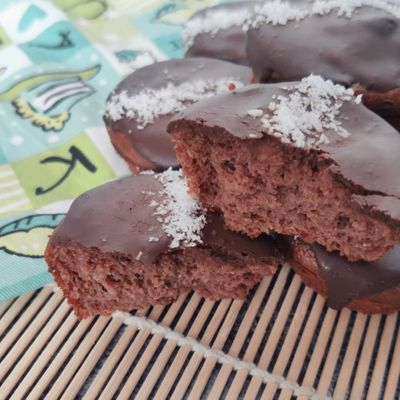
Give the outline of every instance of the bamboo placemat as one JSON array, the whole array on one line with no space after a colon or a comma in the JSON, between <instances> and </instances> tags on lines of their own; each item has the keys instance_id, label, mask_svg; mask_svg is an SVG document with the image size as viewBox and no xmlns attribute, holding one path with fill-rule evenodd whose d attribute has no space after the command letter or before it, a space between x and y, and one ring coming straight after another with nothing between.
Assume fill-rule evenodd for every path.
<instances>
[{"instance_id":1,"label":"bamboo placemat","mask_svg":"<svg viewBox=\"0 0 400 400\"><path fill-rule=\"evenodd\" d=\"M111 318L99 317L78 321L64 299L61 291L49 286L0 305L0 398L25 399L182 399L274 399L285 400L294 398L373 399L398 399L400 395L400 355L399 314L368 316L344 309L339 312L328 308L323 299L308 288L285 265L275 277L264 279L250 294L247 301L227 300L216 302L205 300L195 293L184 294L172 306L154 307L131 313L117 313Z\"/></svg>"}]
</instances>

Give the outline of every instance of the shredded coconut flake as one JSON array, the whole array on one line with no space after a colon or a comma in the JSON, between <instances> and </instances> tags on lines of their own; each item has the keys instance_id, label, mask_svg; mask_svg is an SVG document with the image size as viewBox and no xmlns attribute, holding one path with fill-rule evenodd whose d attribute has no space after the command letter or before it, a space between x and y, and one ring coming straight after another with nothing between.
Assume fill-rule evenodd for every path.
<instances>
[{"instance_id":1,"label":"shredded coconut flake","mask_svg":"<svg viewBox=\"0 0 400 400\"><path fill-rule=\"evenodd\" d=\"M390 3L385 0L316 0L311 5L305 4L295 4L276 0L255 6L255 15L249 23L253 28L263 24L284 25L291 21L300 21L312 15L325 15L334 12L340 17L350 18L357 9L367 6L385 11L400 19L400 7Z\"/></svg>"},{"instance_id":2,"label":"shredded coconut flake","mask_svg":"<svg viewBox=\"0 0 400 400\"><path fill-rule=\"evenodd\" d=\"M275 101L270 103L268 107L268 112L261 117L261 121L263 125L273 136L278 137L283 143L290 143L298 147L311 147L329 143L329 139L324 133L324 131L332 131L343 137L348 137L349 133L341 126L341 121L337 117L344 102L358 102L359 98L355 97L352 89L348 89L329 80L325 80L319 76L311 75L303 79L299 84L291 88L283 88L288 92L288 96L278 95Z\"/></svg>"},{"instance_id":3,"label":"shredded coconut flake","mask_svg":"<svg viewBox=\"0 0 400 400\"><path fill-rule=\"evenodd\" d=\"M250 109L247 111L247 115L248 115L254 118L261 117L263 114L263 110L259 109Z\"/></svg>"},{"instance_id":4,"label":"shredded coconut flake","mask_svg":"<svg viewBox=\"0 0 400 400\"><path fill-rule=\"evenodd\" d=\"M209 33L214 36L221 30L227 29L236 26L241 26L243 30L247 30L250 19L251 21L252 13L249 5L248 9L244 8L236 10L214 10L190 19L183 27L182 32L182 36L186 49L193 45L194 39L198 34L205 33Z\"/></svg>"},{"instance_id":5,"label":"shredded coconut flake","mask_svg":"<svg viewBox=\"0 0 400 400\"><path fill-rule=\"evenodd\" d=\"M145 190L141 191L142 194L150 196L154 196L156 193L152 191L146 191Z\"/></svg>"},{"instance_id":6,"label":"shredded coconut flake","mask_svg":"<svg viewBox=\"0 0 400 400\"><path fill-rule=\"evenodd\" d=\"M155 175L155 172L152 170L144 170L140 172L140 175Z\"/></svg>"},{"instance_id":7,"label":"shredded coconut flake","mask_svg":"<svg viewBox=\"0 0 400 400\"><path fill-rule=\"evenodd\" d=\"M154 122L157 117L171 113L184 110L187 106L205 98L211 97L217 94L229 91L233 84L236 89L242 87L243 83L232 78L224 78L216 80L196 80L176 85L169 83L164 87L159 89L146 89L135 95L129 95L126 91L113 95L106 105L106 115L114 121L120 120L125 116L136 120L138 129L142 129L147 125Z\"/></svg>"},{"instance_id":8,"label":"shredded coconut flake","mask_svg":"<svg viewBox=\"0 0 400 400\"><path fill-rule=\"evenodd\" d=\"M249 133L248 136L250 138L258 138L258 139L263 137L263 134L261 133Z\"/></svg>"},{"instance_id":9,"label":"shredded coconut flake","mask_svg":"<svg viewBox=\"0 0 400 400\"><path fill-rule=\"evenodd\" d=\"M194 199L188 193L187 184L186 180L181 171L176 171L169 169L155 177L165 186L160 193L163 200L157 202L154 214L161 223L164 231L172 240L169 248L176 248L180 246L188 247L192 247L202 243L201 233L206 221L205 214L206 210Z\"/></svg>"},{"instance_id":10,"label":"shredded coconut flake","mask_svg":"<svg viewBox=\"0 0 400 400\"><path fill-rule=\"evenodd\" d=\"M138 262L141 258L143 254L142 250L141 252L140 250L135 258Z\"/></svg>"}]
</instances>

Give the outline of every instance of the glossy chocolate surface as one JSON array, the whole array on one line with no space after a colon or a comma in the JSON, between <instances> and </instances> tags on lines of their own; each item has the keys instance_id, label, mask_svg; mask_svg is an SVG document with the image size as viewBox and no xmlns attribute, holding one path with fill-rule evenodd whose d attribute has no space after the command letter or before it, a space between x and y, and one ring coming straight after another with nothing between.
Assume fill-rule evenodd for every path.
<instances>
[{"instance_id":1,"label":"glossy chocolate surface","mask_svg":"<svg viewBox=\"0 0 400 400\"><path fill-rule=\"evenodd\" d=\"M190 81L229 78L233 78L246 84L251 82L252 74L250 68L218 60L203 58L188 59L181 60L169 60L144 67L134 72L125 79L114 89L109 98L124 91L133 96L145 89L158 89L164 87L169 83L177 85ZM167 124L174 114L160 116L152 123L147 125L142 129L138 129L135 119L125 117L116 121L106 117L105 121L111 136L114 131L124 134L136 151L144 158L152 163L160 170L178 166L173 145L166 131Z\"/></svg>"},{"instance_id":2,"label":"glossy chocolate surface","mask_svg":"<svg viewBox=\"0 0 400 400\"><path fill-rule=\"evenodd\" d=\"M351 300L366 297L383 291L400 284L400 246L395 247L386 253L380 260L373 262L350 262L336 253L329 252L319 245L316 244L309 246L313 252L322 278L325 284L327 291L327 303L333 308L339 309L347 305Z\"/></svg>"},{"instance_id":3,"label":"glossy chocolate surface","mask_svg":"<svg viewBox=\"0 0 400 400\"><path fill-rule=\"evenodd\" d=\"M216 33L204 32L198 34L194 37L193 42L186 51L186 57L207 57L219 59L243 65L248 65L246 50L246 32L242 26L232 26L225 29L219 29ZM243 11L243 13L251 11L258 2L246 1L241 1L236 3L221 4L201 10L193 15L188 22L197 19L205 19L211 14L218 12L226 13L226 18L229 18L229 13L234 12Z\"/></svg>"},{"instance_id":4,"label":"glossy chocolate surface","mask_svg":"<svg viewBox=\"0 0 400 400\"><path fill-rule=\"evenodd\" d=\"M400 136L396 130L378 116L361 104L345 102L338 117L343 127L350 133L349 137L344 138L331 131L324 131L331 143L321 145L317 148L308 149L298 148L288 144L283 144L291 151L297 152L307 157L318 157L335 175L338 179L351 186L355 193L362 196L375 194L374 198L367 199L375 209L387 212L395 218L399 215L400 199ZM172 119L168 130L178 129L186 125L195 124L210 128L202 130L207 134L215 135L224 132L244 140L254 141L254 157L257 157L257 141L268 136L272 140L279 140L271 136L263 126L260 118L256 118L248 115L247 110L259 109L268 114L267 107L274 100L273 95L288 95L281 87L289 87L290 83L264 84L253 85L235 91L231 93L217 96L193 105Z\"/></svg>"},{"instance_id":5,"label":"glossy chocolate surface","mask_svg":"<svg viewBox=\"0 0 400 400\"><path fill-rule=\"evenodd\" d=\"M84 246L96 248L103 252L119 253L134 258L138 257L145 263L153 263L161 253L172 251L169 247L172 240L163 230L162 224L154 214L154 207L150 206L150 202L161 198L159 192L164 186L152 175L138 175L111 182L87 192L75 200L65 218L57 228L51 239L52 243L74 241L80 243ZM243 235L229 231L224 228L222 219L217 213L207 213L207 223L203 229L203 242L200 246L219 248L249 256L262 257L278 256L273 238L263 235L256 239L250 239ZM149 241L152 236L160 239L157 241Z\"/></svg>"},{"instance_id":6,"label":"glossy chocolate surface","mask_svg":"<svg viewBox=\"0 0 400 400\"><path fill-rule=\"evenodd\" d=\"M354 12L350 18L342 16L338 17L336 11L326 15L310 16L298 22L293 21L283 25L265 24L257 28L252 28L248 31L247 42L247 52L249 61L259 82L291 81L298 80L312 73L317 74L347 86L358 84L369 90L380 91L386 91L400 86L400 20L388 13L376 8L364 6Z\"/></svg>"}]
</instances>

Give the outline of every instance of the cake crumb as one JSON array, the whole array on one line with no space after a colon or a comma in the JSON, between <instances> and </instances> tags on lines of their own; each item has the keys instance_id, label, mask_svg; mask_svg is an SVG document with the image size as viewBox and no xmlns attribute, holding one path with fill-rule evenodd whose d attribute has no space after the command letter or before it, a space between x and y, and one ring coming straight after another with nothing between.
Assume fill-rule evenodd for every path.
<instances>
[{"instance_id":1,"label":"cake crumb","mask_svg":"<svg viewBox=\"0 0 400 400\"><path fill-rule=\"evenodd\" d=\"M231 82L232 83L229 83L228 87L229 91L234 91L236 89L236 85L235 84Z\"/></svg>"}]
</instances>

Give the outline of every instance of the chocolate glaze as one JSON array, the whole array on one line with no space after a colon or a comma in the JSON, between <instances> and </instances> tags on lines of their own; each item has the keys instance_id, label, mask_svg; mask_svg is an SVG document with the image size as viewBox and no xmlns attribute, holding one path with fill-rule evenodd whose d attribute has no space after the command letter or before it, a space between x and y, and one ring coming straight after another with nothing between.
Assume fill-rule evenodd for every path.
<instances>
[{"instance_id":1,"label":"chocolate glaze","mask_svg":"<svg viewBox=\"0 0 400 400\"><path fill-rule=\"evenodd\" d=\"M400 284L400 245L388 251L381 259L374 262L350 262L345 258L334 252L328 252L321 245L314 244L309 246L314 254L322 278L325 284L327 291L327 303L333 308L339 309L345 306L352 300L367 297L393 287Z\"/></svg>"},{"instance_id":2,"label":"chocolate glaze","mask_svg":"<svg viewBox=\"0 0 400 400\"><path fill-rule=\"evenodd\" d=\"M159 255L171 251L169 247L172 240L162 229L162 223L158 221L150 204L153 199L161 199L159 192L164 186L152 175L138 175L111 182L87 192L82 195L75 200L65 218L55 231L51 238L51 243L56 244L62 242L75 241L86 247L93 247L105 252L118 253L135 258L141 253L140 261L150 264L155 261ZM272 238L263 235L256 239L251 239L243 235L229 231L224 228L222 219L217 213L206 213L207 223L203 230L203 243L198 246L207 247L212 247L256 257L264 257L277 256L277 250ZM158 237L159 241L149 241L149 237ZM154 192L155 196L148 192Z\"/></svg>"},{"instance_id":3,"label":"chocolate glaze","mask_svg":"<svg viewBox=\"0 0 400 400\"><path fill-rule=\"evenodd\" d=\"M363 105L345 102L338 117L344 127L350 134L349 138L344 138L330 131L324 132L330 140L330 144L324 144L317 148L307 149L296 148L289 144L284 145L307 157L317 157L325 161L337 178L353 189L355 193L363 197L369 194L374 194L374 207L380 210L384 210L394 218L398 215L400 204L400 142L400 137L397 131L387 123ZM223 94L203 101L193 105L172 119L168 127L169 132L192 122L203 126L217 129L204 129L205 133L215 134L222 131L244 140L250 140L254 142L254 157L257 157L257 144L258 138L249 138L249 135L257 135L261 138L269 135L262 125L260 118L254 118L246 113L251 109L262 109L266 114L268 105L272 102L274 94L287 96L287 92L282 90L283 86L287 87L295 83L281 83L283 84L252 85L227 94ZM392 196L389 202L386 196ZM274 138L270 135L271 140L280 140Z\"/></svg>"},{"instance_id":4,"label":"chocolate glaze","mask_svg":"<svg viewBox=\"0 0 400 400\"><path fill-rule=\"evenodd\" d=\"M188 57L209 57L233 62L244 65L248 65L246 50L246 33L241 26L234 26L227 29L221 29L215 34L207 32L201 33L194 38L193 43L187 50L185 56ZM243 10L242 12L251 11L258 2L254 1L241 1L236 3L222 4L200 10L191 17L188 22L194 19L204 18L213 13L223 11L227 13Z\"/></svg>"},{"instance_id":5,"label":"chocolate glaze","mask_svg":"<svg viewBox=\"0 0 400 400\"><path fill-rule=\"evenodd\" d=\"M244 83L250 83L252 76L250 68L218 60L203 58L193 58L195 59L171 60L153 64L135 71L122 81L109 95L109 99L114 95L125 91L132 96L145 89L157 89L166 86L169 82L178 85L188 81L228 78L233 78ZM157 170L163 170L169 167L178 167L173 144L166 132L167 125L173 114L158 117L152 124L146 125L144 129L138 129L135 120L128 117L115 121L105 116L105 121L111 136L114 131L125 134L132 146L141 156L155 165Z\"/></svg>"},{"instance_id":6,"label":"chocolate glaze","mask_svg":"<svg viewBox=\"0 0 400 400\"><path fill-rule=\"evenodd\" d=\"M298 22L289 22L285 25L265 24L257 28L249 29L247 39L247 51L249 62L253 69L258 80L262 82L273 81L289 81L298 80L312 73L317 74L348 86L359 84L368 90L381 91L387 91L400 86L400 21L387 12L371 7L362 7L352 14L352 18L338 17L336 12L321 16L310 16Z\"/></svg>"}]
</instances>

